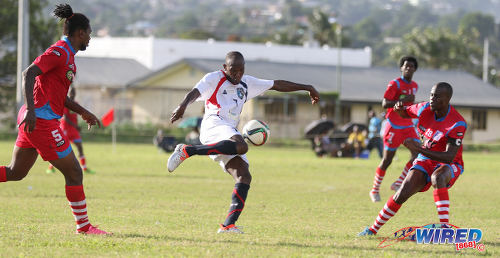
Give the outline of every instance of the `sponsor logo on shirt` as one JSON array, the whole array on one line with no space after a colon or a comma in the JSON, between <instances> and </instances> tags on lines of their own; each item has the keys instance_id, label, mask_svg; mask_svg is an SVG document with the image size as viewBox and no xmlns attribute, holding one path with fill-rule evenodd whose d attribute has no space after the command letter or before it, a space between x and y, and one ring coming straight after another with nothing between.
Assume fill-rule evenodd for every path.
<instances>
[{"instance_id":1,"label":"sponsor logo on shirt","mask_svg":"<svg viewBox=\"0 0 500 258\"><path fill-rule=\"evenodd\" d=\"M56 50L52 50L52 54L53 53L58 56L60 57L61 55L61 53Z\"/></svg>"}]
</instances>

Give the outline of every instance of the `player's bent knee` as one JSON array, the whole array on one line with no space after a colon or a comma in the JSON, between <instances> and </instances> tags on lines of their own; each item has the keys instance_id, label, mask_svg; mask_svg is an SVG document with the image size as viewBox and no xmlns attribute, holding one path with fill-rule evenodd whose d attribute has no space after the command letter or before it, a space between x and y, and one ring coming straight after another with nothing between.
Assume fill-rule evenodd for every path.
<instances>
[{"instance_id":1,"label":"player's bent knee","mask_svg":"<svg viewBox=\"0 0 500 258\"><path fill-rule=\"evenodd\" d=\"M17 170L10 169L11 173L7 173L7 180L10 181L20 181L26 177L29 171L30 170L21 170L17 169Z\"/></svg>"},{"instance_id":2,"label":"player's bent knee","mask_svg":"<svg viewBox=\"0 0 500 258\"><path fill-rule=\"evenodd\" d=\"M238 154L240 155L244 154L248 152L248 144L245 142L237 142L237 145L236 146Z\"/></svg>"},{"instance_id":3,"label":"player's bent knee","mask_svg":"<svg viewBox=\"0 0 500 258\"><path fill-rule=\"evenodd\" d=\"M431 183L434 188L439 188L446 187L447 183L446 177L443 172L438 174L433 174L431 177Z\"/></svg>"}]
</instances>

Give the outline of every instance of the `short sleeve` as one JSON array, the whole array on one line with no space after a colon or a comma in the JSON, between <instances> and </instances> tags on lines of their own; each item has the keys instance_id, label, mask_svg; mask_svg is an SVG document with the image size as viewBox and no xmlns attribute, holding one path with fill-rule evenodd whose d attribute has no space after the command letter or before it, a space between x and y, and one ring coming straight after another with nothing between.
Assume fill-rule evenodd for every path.
<instances>
[{"instance_id":1,"label":"short sleeve","mask_svg":"<svg viewBox=\"0 0 500 258\"><path fill-rule=\"evenodd\" d=\"M244 82L248 85L248 90L247 88L248 94L247 99L250 99L260 95L274 86L274 80L269 80L259 79L252 76L245 75Z\"/></svg>"},{"instance_id":2,"label":"short sleeve","mask_svg":"<svg viewBox=\"0 0 500 258\"><path fill-rule=\"evenodd\" d=\"M399 94L399 90L397 85L395 81L391 81L387 86L387 88L384 94L384 98L388 100L398 100Z\"/></svg>"},{"instance_id":3,"label":"short sleeve","mask_svg":"<svg viewBox=\"0 0 500 258\"><path fill-rule=\"evenodd\" d=\"M42 73L46 73L54 69L59 66L63 66L66 65L67 57L67 55L64 50L60 49L57 49L57 47L52 47L48 49L43 53L43 54L37 57L33 63L34 64L39 67L42 72Z\"/></svg>"},{"instance_id":4,"label":"short sleeve","mask_svg":"<svg viewBox=\"0 0 500 258\"><path fill-rule=\"evenodd\" d=\"M217 86L218 81L220 81L220 76L221 75L217 74L221 72L214 72L206 74L197 84L196 84L194 88L198 89L201 95L200 96L197 100L198 101L204 101L210 98L211 95Z\"/></svg>"},{"instance_id":5,"label":"short sleeve","mask_svg":"<svg viewBox=\"0 0 500 258\"><path fill-rule=\"evenodd\" d=\"M429 107L429 102L421 102L423 103L414 104L407 107L406 106L406 111L408 115L412 118L416 118L420 117L421 113L428 107Z\"/></svg>"},{"instance_id":6,"label":"short sleeve","mask_svg":"<svg viewBox=\"0 0 500 258\"><path fill-rule=\"evenodd\" d=\"M463 139L464 137L467 126L466 122L464 121L460 121L456 123L455 123L446 134L446 135L448 138L459 139Z\"/></svg>"}]
</instances>

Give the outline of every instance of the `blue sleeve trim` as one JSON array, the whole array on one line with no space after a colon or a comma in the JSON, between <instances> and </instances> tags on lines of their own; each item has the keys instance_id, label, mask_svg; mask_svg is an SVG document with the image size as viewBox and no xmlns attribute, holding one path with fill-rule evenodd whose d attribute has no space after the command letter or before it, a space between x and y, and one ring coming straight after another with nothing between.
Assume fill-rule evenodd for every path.
<instances>
[{"instance_id":1,"label":"blue sleeve trim","mask_svg":"<svg viewBox=\"0 0 500 258\"><path fill-rule=\"evenodd\" d=\"M82 141L82 139L74 139L73 142L76 143L81 143Z\"/></svg>"},{"instance_id":2,"label":"blue sleeve trim","mask_svg":"<svg viewBox=\"0 0 500 258\"><path fill-rule=\"evenodd\" d=\"M400 84L399 80L395 79L397 80L393 80L396 82L398 90L400 89Z\"/></svg>"},{"instance_id":3,"label":"blue sleeve trim","mask_svg":"<svg viewBox=\"0 0 500 258\"><path fill-rule=\"evenodd\" d=\"M398 149L396 148L391 148L385 145L384 148L386 150L392 151L396 151Z\"/></svg>"},{"instance_id":4,"label":"blue sleeve trim","mask_svg":"<svg viewBox=\"0 0 500 258\"><path fill-rule=\"evenodd\" d=\"M69 144L67 149L61 152L57 152L56 150L56 152L59 158L60 159L66 157L72 150L71 144Z\"/></svg>"},{"instance_id":5,"label":"blue sleeve trim","mask_svg":"<svg viewBox=\"0 0 500 258\"><path fill-rule=\"evenodd\" d=\"M465 127L466 128L467 128L467 124L463 121L458 121L460 122L455 123L452 128L451 128L446 132L445 136L448 137L449 132L455 128L461 126Z\"/></svg>"},{"instance_id":6,"label":"blue sleeve trim","mask_svg":"<svg viewBox=\"0 0 500 258\"><path fill-rule=\"evenodd\" d=\"M419 153L416 159L421 160L425 160L429 159L429 158L420 153Z\"/></svg>"},{"instance_id":7,"label":"blue sleeve trim","mask_svg":"<svg viewBox=\"0 0 500 258\"><path fill-rule=\"evenodd\" d=\"M50 106L49 102L47 102L44 106L35 109L35 113L37 118L39 118L47 120L59 119L63 116L58 115L54 112Z\"/></svg>"},{"instance_id":8,"label":"blue sleeve trim","mask_svg":"<svg viewBox=\"0 0 500 258\"><path fill-rule=\"evenodd\" d=\"M428 101L426 104L419 109L417 113L417 117L420 117L421 114L428 106L429 108L430 104Z\"/></svg>"}]
</instances>

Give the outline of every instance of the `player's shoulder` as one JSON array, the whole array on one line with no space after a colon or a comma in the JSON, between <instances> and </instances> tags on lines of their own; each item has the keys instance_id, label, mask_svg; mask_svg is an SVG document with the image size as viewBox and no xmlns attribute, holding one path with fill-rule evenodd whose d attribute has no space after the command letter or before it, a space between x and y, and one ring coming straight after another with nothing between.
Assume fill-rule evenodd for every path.
<instances>
[{"instance_id":1,"label":"player's shoulder","mask_svg":"<svg viewBox=\"0 0 500 258\"><path fill-rule=\"evenodd\" d=\"M457 123L464 124L465 127L467 127L467 123L465 119L454 107L450 105L450 117L452 120L452 122Z\"/></svg>"},{"instance_id":2,"label":"player's shoulder","mask_svg":"<svg viewBox=\"0 0 500 258\"><path fill-rule=\"evenodd\" d=\"M45 50L44 54L49 55L53 55L59 57L66 58L69 54L69 50L66 49L61 41L59 41L55 43Z\"/></svg>"},{"instance_id":3,"label":"player's shoulder","mask_svg":"<svg viewBox=\"0 0 500 258\"><path fill-rule=\"evenodd\" d=\"M218 70L216 71L210 72L206 74L205 73L204 79L207 81L218 81L224 77L224 73L222 71Z\"/></svg>"}]
</instances>

